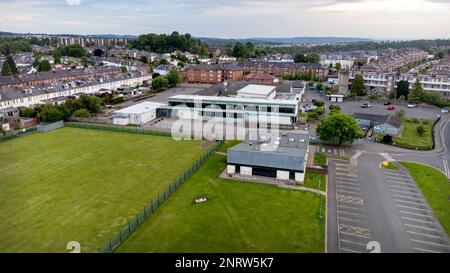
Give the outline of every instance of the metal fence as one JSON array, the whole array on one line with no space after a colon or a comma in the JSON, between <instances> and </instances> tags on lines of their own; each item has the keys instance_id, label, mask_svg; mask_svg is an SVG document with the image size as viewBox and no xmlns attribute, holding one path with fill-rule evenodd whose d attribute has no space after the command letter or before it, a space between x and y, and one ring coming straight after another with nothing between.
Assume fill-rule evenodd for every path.
<instances>
[{"instance_id":1,"label":"metal fence","mask_svg":"<svg viewBox=\"0 0 450 273\"><path fill-rule=\"evenodd\" d=\"M83 123L75 122L66 122L64 126L68 127L90 129L92 129L110 131L119 132L132 133L149 135L164 136L171 136L171 132L164 131L152 130L136 127L114 126L115 125L97 124Z\"/></svg>"},{"instance_id":2,"label":"metal fence","mask_svg":"<svg viewBox=\"0 0 450 273\"><path fill-rule=\"evenodd\" d=\"M162 192L153 200L137 215L131 220L114 236L110 238L109 242L99 249L99 253L110 253L114 251L130 234L136 230L138 226L142 224L164 201L184 182L208 159L211 154L215 153L220 146L225 142L222 141L216 141L214 145L207 150L200 158L187 169L176 179Z\"/></svg>"},{"instance_id":3,"label":"metal fence","mask_svg":"<svg viewBox=\"0 0 450 273\"><path fill-rule=\"evenodd\" d=\"M32 127L25 128L18 130L15 131L11 133L7 133L3 135L0 135L0 143L6 141L17 138L18 137L23 136L36 132L36 126L32 126Z\"/></svg>"},{"instance_id":4,"label":"metal fence","mask_svg":"<svg viewBox=\"0 0 450 273\"><path fill-rule=\"evenodd\" d=\"M61 121L63 120L48 124L38 124L36 127L38 132L49 132L57 129L62 128L64 127L64 123L65 122Z\"/></svg>"}]
</instances>

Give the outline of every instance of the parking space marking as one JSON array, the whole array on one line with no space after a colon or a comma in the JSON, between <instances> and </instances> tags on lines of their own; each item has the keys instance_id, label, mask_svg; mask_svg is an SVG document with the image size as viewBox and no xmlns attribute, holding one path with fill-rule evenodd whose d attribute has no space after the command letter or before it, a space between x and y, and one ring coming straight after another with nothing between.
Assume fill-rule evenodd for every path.
<instances>
[{"instance_id":1,"label":"parking space marking","mask_svg":"<svg viewBox=\"0 0 450 273\"><path fill-rule=\"evenodd\" d=\"M341 239L339 240L345 243L353 244L362 246L366 247L368 245L363 243L352 241L347 240L343 239Z\"/></svg>"},{"instance_id":2,"label":"parking space marking","mask_svg":"<svg viewBox=\"0 0 450 273\"><path fill-rule=\"evenodd\" d=\"M339 219L342 220L351 222L356 223L363 224L367 224L367 221L365 221L358 219L353 219L340 216L339 215Z\"/></svg>"},{"instance_id":3,"label":"parking space marking","mask_svg":"<svg viewBox=\"0 0 450 273\"><path fill-rule=\"evenodd\" d=\"M422 204L421 208L414 207L401 205L400 204L396 204L396 206L404 209L407 208L405 209L417 210L421 211L425 211L429 212L430 210L426 208L422 208L424 207Z\"/></svg>"},{"instance_id":4,"label":"parking space marking","mask_svg":"<svg viewBox=\"0 0 450 273\"><path fill-rule=\"evenodd\" d=\"M399 198L403 198L411 200L416 200L423 201L423 199L421 198L407 196L395 194L392 194L392 196Z\"/></svg>"},{"instance_id":5,"label":"parking space marking","mask_svg":"<svg viewBox=\"0 0 450 273\"><path fill-rule=\"evenodd\" d=\"M390 189L391 192L396 192L406 194L404 193L414 194L418 194L417 190L416 192L408 191L402 191L398 190Z\"/></svg>"},{"instance_id":6,"label":"parking space marking","mask_svg":"<svg viewBox=\"0 0 450 273\"><path fill-rule=\"evenodd\" d=\"M400 185L411 185L412 187L412 184L410 183L395 181L391 181L387 180L387 182Z\"/></svg>"},{"instance_id":7,"label":"parking space marking","mask_svg":"<svg viewBox=\"0 0 450 273\"><path fill-rule=\"evenodd\" d=\"M366 218L368 217L364 214L351 212L341 210L337 213L339 214L343 213L342 214L352 215L360 217L364 217Z\"/></svg>"},{"instance_id":8,"label":"parking space marking","mask_svg":"<svg viewBox=\"0 0 450 273\"><path fill-rule=\"evenodd\" d=\"M360 191L360 187L358 185L357 187L353 186L339 185L336 186L339 188L348 189L353 190Z\"/></svg>"},{"instance_id":9,"label":"parking space marking","mask_svg":"<svg viewBox=\"0 0 450 273\"><path fill-rule=\"evenodd\" d=\"M356 179L357 175L349 172L346 173L342 172L336 172L336 176L339 177L339 176L346 177L355 177Z\"/></svg>"},{"instance_id":10,"label":"parking space marking","mask_svg":"<svg viewBox=\"0 0 450 273\"><path fill-rule=\"evenodd\" d=\"M344 190L340 190L340 189L336 191L340 194L344 193L345 194L350 194L350 195L352 194L357 196L361 196L362 195L358 192Z\"/></svg>"},{"instance_id":11,"label":"parking space marking","mask_svg":"<svg viewBox=\"0 0 450 273\"><path fill-rule=\"evenodd\" d=\"M403 211L397 211L400 213L408 214L422 217L427 218L434 219L434 217L427 215L415 213Z\"/></svg>"},{"instance_id":12,"label":"parking space marking","mask_svg":"<svg viewBox=\"0 0 450 273\"><path fill-rule=\"evenodd\" d=\"M442 247L447 248L449 248L450 246L437 243L424 241L415 239L409 239L412 241L425 244L433 245Z\"/></svg>"},{"instance_id":13,"label":"parking space marking","mask_svg":"<svg viewBox=\"0 0 450 273\"><path fill-rule=\"evenodd\" d=\"M366 210L362 207L358 207L350 206L346 205L338 204L338 206L344 209L347 209L359 211L364 211Z\"/></svg>"},{"instance_id":14,"label":"parking space marking","mask_svg":"<svg viewBox=\"0 0 450 273\"><path fill-rule=\"evenodd\" d=\"M437 232L441 233L443 232L437 229L431 228L430 227L420 226L409 224L404 223L405 226L409 226L410 227L423 229Z\"/></svg>"},{"instance_id":15,"label":"parking space marking","mask_svg":"<svg viewBox=\"0 0 450 273\"><path fill-rule=\"evenodd\" d=\"M353 177L337 177L336 180L338 182L347 182L358 183L357 179Z\"/></svg>"},{"instance_id":16,"label":"parking space marking","mask_svg":"<svg viewBox=\"0 0 450 273\"><path fill-rule=\"evenodd\" d=\"M437 225L432 221L421 220L417 219L408 217L401 216L401 218L407 220L416 222L425 223L433 225Z\"/></svg>"},{"instance_id":17,"label":"parking space marking","mask_svg":"<svg viewBox=\"0 0 450 273\"><path fill-rule=\"evenodd\" d=\"M340 248L341 251L345 251L355 253L362 253L359 251L357 251L345 248Z\"/></svg>"},{"instance_id":18,"label":"parking space marking","mask_svg":"<svg viewBox=\"0 0 450 273\"><path fill-rule=\"evenodd\" d=\"M340 224L342 225L339 225L339 232L345 234L352 236L360 237L369 239L370 237L370 232L368 229L357 227L344 225Z\"/></svg>"},{"instance_id":19,"label":"parking space marking","mask_svg":"<svg viewBox=\"0 0 450 273\"><path fill-rule=\"evenodd\" d=\"M441 239L441 237L439 236L432 235L416 232L415 232L407 230L408 233L417 235L427 237L439 239Z\"/></svg>"},{"instance_id":20,"label":"parking space marking","mask_svg":"<svg viewBox=\"0 0 450 273\"><path fill-rule=\"evenodd\" d=\"M338 185L342 184L347 185L359 187L360 186L359 184L350 182L338 181L337 185L338 183Z\"/></svg>"},{"instance_id":21,"label":"parking space marking","mask_svg":"<svg viewBox=\"0 0 450 273\"><path fill-rule=\"evenodd\" d=\"M394 199L394 201L405 203L413 204L418 205L425 205L424 203L414 202L397 199Z\"/></svg>"},{"instance_id":22,"label":"parking space marking","mask_svg":"<svg viewBox=\"0 0 450 273\"><path fill-rule=\"evenodd\" d=\"M415 247L412 249L425 252L434 253L440 253L442 252L431 250L421 248L417 248Z\"/></svg>"},{"instance_id":23,"label":"parking space marking","mask_svg":"<svg viewBox=\"0 0 450 273\"><path fill-rule=\"evenodd\" d=\"M403 188L416 190L416 189L415 187L405 186L400 186L389 184L388 186L392 188L392 187L395 188Z\"/></svg>"}]
</instances>

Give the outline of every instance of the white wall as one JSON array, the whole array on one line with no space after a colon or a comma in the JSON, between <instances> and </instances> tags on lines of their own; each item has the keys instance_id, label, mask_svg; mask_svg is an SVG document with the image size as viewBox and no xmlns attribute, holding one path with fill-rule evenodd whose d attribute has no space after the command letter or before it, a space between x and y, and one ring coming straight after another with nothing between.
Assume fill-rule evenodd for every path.
<instances>
[{"instance_id":1,"label":"white wall","mask_svg":"<svg viewBox=\"0 0 450 273\"><path fill-rule=\"evenodd\" d=\"M243 175L251 176L252 174L252 167L245 167L241 166L240 169L240 174Z\"/></svg>"},{"instance_id":2,"label":"white wall","mask_svg":"<svg viewBox=\"0 0 450 273\"><path fill-rule=\"evenodd\" d=\"M233 165L227 165L227 173L230 174L235 174L235 166Z\"/></svg>"},{"instance_id":3,"label":"white wall","mask_svg":"<svg viewBox=\"0 0 450 273\"><path fill-rule=\"evenodd\" d=\"M297 172L295 174L295 181L298 182L304 182L304 179L305 173L301 173ZM322 183L325 183L325 181L322 181Z\"/></svg>"},{"instance_id":4,"label":"white wall","mask_svg":"<svg viewBox=\"0 0 450 273\"><path fill-rule=\"evenodd\" d=\"M289 180L289 171L285 171L277 170L277 179L280 180Z\"/></svg>"}]
</instances>

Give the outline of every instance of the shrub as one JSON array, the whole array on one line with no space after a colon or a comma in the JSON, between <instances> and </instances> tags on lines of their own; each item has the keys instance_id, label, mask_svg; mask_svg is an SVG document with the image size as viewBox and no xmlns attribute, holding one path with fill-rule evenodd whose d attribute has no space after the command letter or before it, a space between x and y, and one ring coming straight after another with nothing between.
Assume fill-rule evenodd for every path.
<instances>
[{"instance_id":1,"label":"shrub","mask_svg":"<svg viewBox=\"0 0 450 273\"><path fill-rule=\"evenodd\" d=\"M340 111L341 110L341 106L339 105L330 105L329 108L329 110L335 110Z\"/></svg>"},{"instance_id":2,"label":"shrub","mask_svg":"<svg viewBox=\"0 0 450 273\"><path fill-rule=\"evenodd\" d=\"M319 107L315 109L315 112L319 115L325 114L323 113L325 112L323 107Z\"/></svg>"},{"instance_id":3,"label":"shrub","mask_svg":"<svg viewBox=\"0 0 450 273\"><path fill-rule=\"evenodd\" d=\"M315 112L308 112L307 116L309 120L310 119L316 119L320 116L319 115L318 113L314 111Z\"/></svg>"},{"instance_id":4,"label":"shrub","mask_svg":"<svg viewBox=\"0 0 450 273\"><path fill-rule=\"evenodd\" d=\"M89 111L83 108L82 109L76 110L74 113L75 116L78 117L82 118L86 118L90 117L90 115Z\"/></svg>"},{"instance_id":5,"label":"shrub","mask_svg":"<svg viewBox=\"0 0 450 273\"><path fill-rule=\"evenodd\" d=\"M116 104L124 102L124 97L115 97L111 99L111 103L114 104Z\"/></svg>"},{"instance_id":6,"label":"shrub","mask_svg":"<svg viewBox=\"0 0 450 273\"><path fill-rule=\"evenodd\" d=\"M423 125L419 125L416 130L418 131L416 132L420 135L418 136L423 136L423 135L426 131L424 126Z\"/></svg>"},{"instance_id":7,"label":"shrub","mask_svg":"<svg viewBox=\"0 0 450 273\"><path fill-rule=\"evenodd\" d=\"M322 101L320 100L313 100L312 102L314 106L318 107L322 107L326 104Z\"/></svg>"}]
</instances>

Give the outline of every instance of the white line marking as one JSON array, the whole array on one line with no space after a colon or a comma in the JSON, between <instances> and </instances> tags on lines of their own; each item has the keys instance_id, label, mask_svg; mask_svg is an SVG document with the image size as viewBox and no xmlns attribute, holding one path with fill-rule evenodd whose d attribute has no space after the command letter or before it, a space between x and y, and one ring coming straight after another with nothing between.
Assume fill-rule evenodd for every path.
<instances>
[{"instance_id":1,"label":"white line marking","mask_svg":"<svg viewBox=\"0 0 450 273\"><path fill-rule=\"evenodd\" d=\"M337 181L339 185L340 184L346 184L356 186L360 187L359 186L359 184L357 183L347 182L341 181Z\"/></svg>"},{"instance_id":2,"label":"white line marking","mask_svg":"<svg viewBox=\"0 0 450 273\"><path fill-rule=\"evenodd\" d=\"M399 213L403 213L407 214L414 215L422 217L429 218L434 220L434 218L432 216L426 215L415 213L403 211L399 211Z\"/></svg>"},{"instance_id":3,"label":"white line marking","mask_svg":"<svg viewBox=\"0 0 450 273\"><path fill-rule=\"evenodd\" d=\"M415 190L416 188L415 187L401 186L391 185L391 184L387 186L397 188L403 189L401 188L411 189Z\"/></svg>"},{"instance_id":4,"label":"white line marking","mask_svg":"<svg viewBox=\"0 0 450 273\"><path fill-rule=\"evenodd\" d=\"M443 232L440 230L428 227L420 226L409 224L404 223L405 226L407 226L415 228L423 229L431 231L433 231L441 233Z\"/></svg>"},{"instance_id":5,"label":"white line marking","mask_svg":"<svg viewBox=\"0 0 450 273\"><path fill-rule=\"evenodd\" d=\"M412 186L412 184L410 183L400 182L387 180L387 182L395 184L404 185L408 185Z\"/></svg>"},{"instance_id":6,"label":"white line marking","mask_svg":"<svg viewBox=\"0 0 450 273\"><path fill-rule=\"evenodd\" d=\"M426 244L440 246L445 248L449 248L450 246L436 243L424 241L413 239L409 239L412 241Z\"/></svg>"},{"instance_id":7,"label":"white line marking","mask_svg":"<svg viewBox=\"0 0 450 273\"><path fill-rule=\"evenodd\" d=\"M365 247L367 244L356 242L351 241L347 240L341 239L342 242L353 244L360 245Z\"/></svg>"},{"instance_id":8,"label":"white line marking","mask_svg":"<svg viewBox=\"0 0 450 273\"><path fill-rule=\"evenodd\" d=\"M366 224L368 222L366 221L356 219L352 219L344 217L339 216L339 219L342 220L346 221L355 222ZM346 234L348 233L341 232L341 233ZM355 236L357 236L356 234ZM360 237L359 235L358 237Z\"/></svg>"},{"instance_id":9,"label":"white line marking","mask_svg":"<svg viewBox=\"0 0 450 273\"><path fill-rule=\"evenodd\" d=\"M355 187L342 185L337 185L338 188L348 189L353 190L360 191L360 188L359 187Z\"/></svg>"},{"instance_id":10,"label":"white line marking","mask_svg":"<svg viewBox=\"0 0 450 273\"><path fill-rule=\"evenodd\" d=\"M357 216L368 217L364 214L356 213L344 211L341 210L339 213L340 215L341 213L344 214L353 215Z\"/></svg>"},{"instance_id":11,"label":"white line marking","mask_svg":"<svg viewBox=\"0 0 450 273\"><path fill-rule=\"evenodd\" d=\"M401 195L395 194L393 194L391 195L399 198L403 198L412 200L416 200L423 201L423 200L422 198L412 197Z\"/></svg>"},{"instance_id":12,"label":"white line marking","mask_svg":"<svg viewBox=\"0 0 450 273\"><path fill-rule=\"evenodd\" d=\"M341 251L344 251L356 253L362 253L359 251L357 251L345 248L340 248Z\"/></svg>"},{"instance_id":13,"label":"white line marking","mask_svg":"<svg viewBox=\"0 0 450 273\"><path fill-rule=\"evenodd\" d=\"M355 192L351 191L341 190L340 189L336 191L340 194L343 193L344 193L358 195L357 197L361 196L360 192ZM342 194L344 195L346 194Z\"/></svg>"},{"instance_id":14,"label":"white line marking","mask_svg":"<svg viewBox=\"0 0 450 273\"><path fill-rule=\"evenodd\" d=\"M418 222L430 224L434 224L434 222L422 220L411 218L407 217L403 217L403 215L401 218L406 220Z\"/></svg>"},{"instance_id":15,"label":"white line marking","mask_svg":"<svg viewBox=\"0 0 450 273\"><path fill-rule=\"evenodd\" d=\"M394 201L406 203L418 205L424 205L426 204L422 203L407 201L398 199L394 199Z\"/></svg>"},{"instance_id":16,"label":"white line marking","mask_svg":"<svg viewBox=\"0 0 450 273\"><path fill-rule=\"evenodd\" d=\"M397 204L395 205L402 208L405 208L415 210L425 211L429 212L431 210L427 209L419 208L406 206Z\"/></svg>"},{"instance_id":17,"label":"white line marking","mask_svg":"<svg viewBox=\"0 0 450 273\"><path fill-rule=\"evenodd\" d=\"M412 249L425 252L434 253L442 253L438 251L429 250L421 248L417 248L415 247Z\"/></svg>"},{"instance_id":18,"label":"white line marking","mask_svg":"<svg viewBox=\"0 0 450 273\"><path fill-rule=\"evenodd\" d=\"M391 189L390 190L391 192L406 193L412 194L416 194L419 192L406 191L402 191Z\"/></svg>"},{"instance_id":19,"label":"white line marking","mask_svg":"<svg viewBox=\"0 0 450 273\"><path fill-rule=\"evenodd\" d=\"M429 237L434 238L441 239L441 237L439 236L432 235L416 232L406 230L408 231L406 232L413 234L421 236Z\"/></svg>"}]
</instances>

